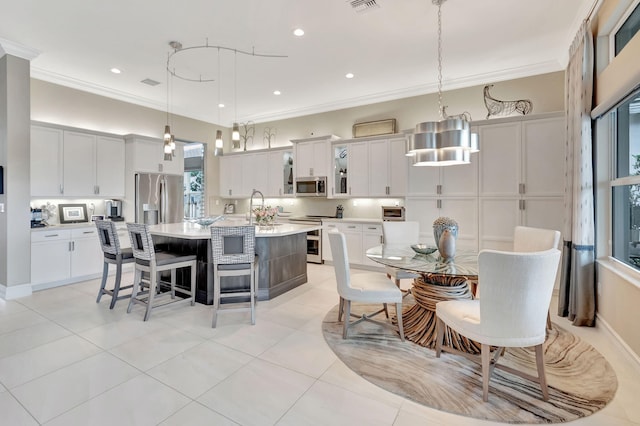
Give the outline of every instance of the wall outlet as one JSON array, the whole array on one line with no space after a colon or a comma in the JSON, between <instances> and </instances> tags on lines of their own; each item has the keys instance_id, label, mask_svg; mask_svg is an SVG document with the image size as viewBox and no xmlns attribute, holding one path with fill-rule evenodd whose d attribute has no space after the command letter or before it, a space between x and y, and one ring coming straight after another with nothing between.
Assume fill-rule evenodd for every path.
<instances>
[{"instance_id":1,"label":"wall outlet","mask_svg":"<svg viewBox=\"0 0 640 426\"><path fill-rule=\"evenodd\" d=\"M0 203L0 213L4 213L5 211L5 205L4 203Z\"/></svg>"}]
</instances>

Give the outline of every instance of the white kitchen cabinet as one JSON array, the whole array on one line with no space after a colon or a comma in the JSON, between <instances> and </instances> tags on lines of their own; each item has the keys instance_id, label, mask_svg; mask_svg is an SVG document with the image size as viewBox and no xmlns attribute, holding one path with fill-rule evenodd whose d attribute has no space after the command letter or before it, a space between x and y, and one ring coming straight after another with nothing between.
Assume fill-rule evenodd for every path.
<instances>
[{"instance_id":1,"label":"white kitchen cabinet","mask_svg":"<svg viewBox=\"0 0 640 426\"><path fill-rule=\"evenodd\" d=\"M404 197L407 191L408 171L408 160L405 154L405 136L392 138L385 136L377 136L377 137L346 140L333 143L333 150L334 171L331 176L332 197L336 198L355 197L387 197L391 196Z\"/></svg>"},{"instance_id":2,"label":"white kitchen cabinet","mask_svg":"<svg viewBox=\"0 0 640 426\"><path fill-rule=\"evenodd\" d=\"M379 268L381 265L369 260L366 256L366 250L370 248L381 244L382 238L382 226L380 223L360 222L346 220L341 222L331 221L323 221L323 244L322 257L323 261L333 261L328 235L331 230L336 229L344 234L347 246L347 253L350 265L357 266L375 267Z\"/></svg>"},{"instance_id":3,"label":"white kitchen cabinet","mask_svg":"<svg viewBox=\"0 0 640 426\"><path fill-rule=\"evenodd\" d=\"M268 191L268 156L266 152L260 152L258 153L248 153L239 155L241 158L242 180L242 185L241 196L250 197L254 189L258 190L265 195Z\"/></svg>"},{"instance_id":4,"label":"white kitchen cabinet","mask_svg":"<svg viewBox=\"0 0 640 426\"><path fill-rule=\"evenodd\" d=\"M477 196L478 188L478 168L479 158L478 153L472 153L470 164L440 167L432 166L409 166L409 196L469 196L473 197Z\"/></svg>"},{"instance_id":5,"label":"white kitchen cabinet","mask_svg":"<svg viewBox=\"0 0 640 426\"><path fill-rule=\"evenodd\" d=\"M264 195L271 197L293 196L294 187L293 184L293 153L292 149L282 149L280 150L269 151L267 159L267 189Z\"/></svg>"},{"instance_id":6,"label":"white kitchen cabinet","mask_svg":"<svg viewBox=\"0 0 640 426\"><path fill-rule=\"evenodd\" d=\"M124 139L102 136L98 136L96 143L96 194L102 197L119 198L123 198L125 194L125 148Z\"/></svg>"},{"instance_id":7,"label":"white kitchen cabinet","mask_svg":"<svg viewBox=\"0 0 640 426\"><path fill-rule=\"evenodd\" d=\"M62 195L63 133L61 129L39 126L31 126L30 159L30 178L31 196L57 196Z\"/></svg>"},{"instance_id":8,"label":"white kitchen cabinet","mask_svg":"<svg viewBox=\"0 0 640 426\"><path fill-rule=\"evenodd\" d=\"M294 146L294 157L295 177L325 176L329 176L331 172L330 165L331 151L330 142L339 138L333 135L291 140Z\"/></svg>"},{"instance_id":9,"label":"white kitchen cabinet","mask_svg":"<svg viewBox=\"0 0 640 426\"><path fill-rule=\"evenodd\" d=\"M164 141L161 139L152 138L136 135L127 135L125 139L126 165L127 173L162 173L176 175L183 175L184 171L184 144L176 141L176 147L174 155L171 160L164 160Z\"/></svg>"},{"instance_id":10,"label":"white kitchen cabinet","mask_svg":"<svg viewBox=\"0 0 640 426\"><path fill-rule=\"evenodd\" d=\"M122 198L125 192L124 179L124 166L125 158L124 139L88 133L35 125L31 129L31 196L50 196L91 197L96 195L115 198Z\"/></svg>"},{"instance_id":11,"label":"white kitchen cabinet","mask_svg":"<svg viewBox=\"0 0 640 426\"><path fill-rule=\"evenodd\" d=\"M363 259L363 265L371 267L382 267L382 265L369 259L366 255L366 251L371 248L382 244L383 237L382 224L362 224L362 237Z\"/></svg>"},{"instance_id":12,"label":"white kitchen cabinet","mask_svg":"<svg viewBox=\"0 0 640 426\"><path fill-rule=\"evenodd\" d=\"M385 197L392 196L403 197L407 194L409 158L405 154L406 147L404 137L400 138L388 139L375 139L369 141L369 196L374 197Z\"/></svg>"},{"instance_id":13,"label":"white kitchen cabinet","mask_svg":"<svg viewBox=\"0 0 640 426\"><path fill-rule=\"evenodd\" d=\"M96 156L96 136L91 134L68 131L64 131L63 170L63 192L65 196L76 196L80 197L85 196L96 194L95 182Z\"/></svg>"},{"instance_id":14,"label":"white kitchen cabinet","mask_svg":"<svg viewBox=\"0 0 640 426\"><path fill-rule=\"evenodd\" d=\"M512 245L513 229L516 225L531 226L562 230L564 213L563 208L565 145L565 119L559 116L479 126L481 143L479 185L479 230L480 248L510 249Z\"/></svg>"},{"instance_id":15,"label":"white kitchen cabinet","mask_svg":"<svg viewBox=\"0 0 640 426\"><path fill-rule=\"evenodd\" d=\"M99 241L96 228L92 227L66 229L60 228L31 231L31 282L37 289L74 282L89 277L101 275L103 260L103 255Z\"/></svg>"},{"instance_id":16,"label":"white kitchen cabinet","mask_svg":"<svg viewBox=\"0 0 640 426\"><path fill-rule=\"evenodd\" d=\"M227 155L219 158L220 163L220 196L229 198L232 197L242 197L242 192L243 170L241 153L236 155Z\"/></svg>"}]
</instances>

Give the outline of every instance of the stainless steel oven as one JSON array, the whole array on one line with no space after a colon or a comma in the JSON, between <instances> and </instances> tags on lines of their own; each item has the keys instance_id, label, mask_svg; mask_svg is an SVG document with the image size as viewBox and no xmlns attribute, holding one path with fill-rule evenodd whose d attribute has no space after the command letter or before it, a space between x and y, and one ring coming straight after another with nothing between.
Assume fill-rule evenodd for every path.
<instances>
[{"instance_id":1,"label":"stainless steel oven","mask_svg":"<svg viewBox=\"0 0 640 426\"><path fill-rule=\"evenodd\" d=\"M307 262L312 263L323 263L322 256L322 230L321 228L317 230L307 232ZM289 221L295 223L309 224L321 226L323 218L333 218L333 216L306 216L302 217L295 217L289 218Z\"/></svg>"}]
</instances>

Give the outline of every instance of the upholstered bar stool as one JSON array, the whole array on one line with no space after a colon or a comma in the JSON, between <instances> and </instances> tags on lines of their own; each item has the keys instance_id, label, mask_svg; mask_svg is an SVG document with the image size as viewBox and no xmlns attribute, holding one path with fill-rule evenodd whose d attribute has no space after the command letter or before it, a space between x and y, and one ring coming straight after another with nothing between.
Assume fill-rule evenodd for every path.
<instances>
[{"instance_id":1,"label":"upholstered bar stool","mask_svg":"<svg viewBox=\"0 0 640 426\"><path fill-rule=\"evenodd\" d=\"M141 304L146 307L144 322L149 319L152 309L175 303L188 302L193 306L195 302L196 272L197 263L196 255L185 255L168 252L155 252L153 241L147 225L143 224L128 223L127 227L131 243L132 252L135 259L135 274L132 293L127 312L130 313L134 304ZM190 290L182 288L176 288L176 270L180 268L190 268ZM170 292L160 292L160 273L164 271L170 271L171 275ZM139 292L144 271L149 274L149 292ZM176 298L176 291L189 296L186 298ZM168 297L171 300L165 301Z\"/></svg>"},{"instance_id":2,"label":"upholstered bar stool","mask_svg":"<svg viewBox=\"0 0 640 426\"><path fill-rule=\"evenodd\" d=\"M211 226L211 232L212 258L214 278L214 290L212 327L216 328L218 311L222 310L251 311L251 324L255 325L255 308L257 295L256 288L258 280L258 257L255 253L255 226ZM244 276L249 276L249 288L221 292L221 277ZM240 298L244 299L233 307L231 299L221 307L221 300L232 298ZM247 306L237 306L241 303ZM248 302L243 301L248 297Z\"/></svg>"},{"instance_id":3,"label":"upholstered bar stool","mask_svg":"<svg viewBox=\"0 0 640 426\"><path fill-rule=\"evenodd\" d=\"M130 294L120 295L120 290L130 289L134 285L121 286L122 265L135 262L132 250L129 248L121 248L115 223L110 221L103 221L97 220L96 225L104 257L103 275L101 284L96 301L96 303L99 303L103 294L107 294L111 296L110 309L113 309L118 299L130 298ZM115 283L113 289L107 289L106 286L109 270L109 265L116 265Z\"/></svg>"}]
</instances>

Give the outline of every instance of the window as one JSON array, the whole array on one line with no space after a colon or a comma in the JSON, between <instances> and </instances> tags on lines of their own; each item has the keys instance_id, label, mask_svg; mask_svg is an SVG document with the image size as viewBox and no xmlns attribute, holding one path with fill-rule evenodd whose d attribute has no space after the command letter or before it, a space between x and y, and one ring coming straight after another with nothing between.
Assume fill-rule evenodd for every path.
<instances>
[{"instance_id":1,"label":"window","mask_svg":"<svg viewBox=\"0 0 640 426\"><path fill-rule=\"evenodd\" d=\"M615 178L612 182L613 255L616 259L640 269L640 90L616 108L612 113L615 126L616 167Z\"/></svg>"},{"instance_id":2,"label":"window","mask_svg":"<svg viewBox=\"0 0 640 426\"><path fill-rule=\"evenodd\" d=\"M204 162L205 146L200 143L191 143L184 145L184 217L192 219L205 216L204 168Z\"/></svg>"},{"instance_id":3,"label":"window","mask_svg":"<svg viewBox=\"0 0 640 426\"><path fill-rule=\"evenodd\" d=\"M617 56L626 45L637 32L640 28L640 2L631 13L623 24L618 30L615 34L614 41L614 45L615 55Z\"/></svg>"}]
</instances>

